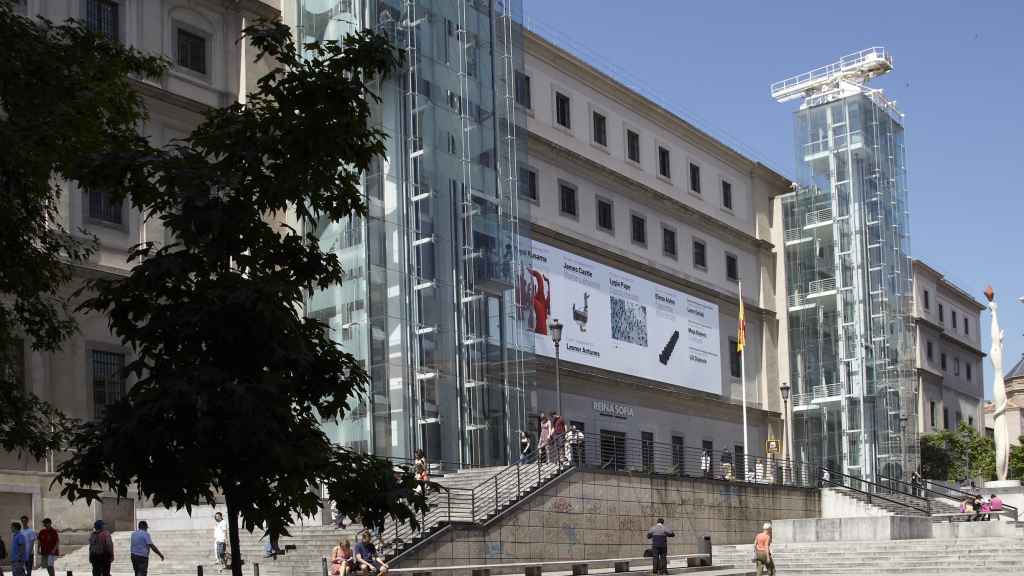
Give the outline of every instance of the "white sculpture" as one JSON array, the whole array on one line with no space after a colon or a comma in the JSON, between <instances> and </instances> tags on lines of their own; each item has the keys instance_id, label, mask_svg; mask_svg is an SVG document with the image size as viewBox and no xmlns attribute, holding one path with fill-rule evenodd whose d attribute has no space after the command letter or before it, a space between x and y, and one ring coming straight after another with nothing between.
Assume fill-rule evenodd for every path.
<instances>
[{"instance_id":1,"label":"white sculpture","mask_svg":"<svg viewBox=\"0 0 1024 576\"><path fill-rule=\"evenodd\" d=\"M1003 481L1007 479L1010 448L1008 427L1006 419L1007 399L1003 370L1003 331L999 328L997 311L998 307L994 299L994 292L990 285L985 292L992 313L990 357L993 365L994 375L993 383L994 423L994 436L997 479Z\"/></svg>"}]
</instances>

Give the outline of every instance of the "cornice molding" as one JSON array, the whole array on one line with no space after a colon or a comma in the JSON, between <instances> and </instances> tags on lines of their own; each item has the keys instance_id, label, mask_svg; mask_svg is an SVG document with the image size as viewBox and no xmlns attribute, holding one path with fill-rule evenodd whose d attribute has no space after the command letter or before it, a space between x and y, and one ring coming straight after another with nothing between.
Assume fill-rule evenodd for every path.
<instances>
[{"instance_id":1,"label":"cornice molding","mask_svg":"<svg viewBox=\"0 0 1024 576\"><path fill-rule=\"evenodd\" d=\"M595 180L613 190L623 190L635 193L639 198L633 197L659 212L670 214L682 221L718 238L728 243L746 245L755 249L764 255L770 255L774 253L775 246L769 241L761 239L670 197L576 152L572 151L533 132L529 132L528 157L533 154L557 165L571 164L577 173L585 174L587 178Z\"/></svg>"}]
</instances>

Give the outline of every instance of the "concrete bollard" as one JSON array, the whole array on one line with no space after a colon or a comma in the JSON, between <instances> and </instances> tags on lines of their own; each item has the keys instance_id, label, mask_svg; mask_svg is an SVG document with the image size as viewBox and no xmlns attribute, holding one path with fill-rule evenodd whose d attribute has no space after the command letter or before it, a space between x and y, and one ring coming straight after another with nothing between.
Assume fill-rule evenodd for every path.
<instances>
[{"instance_id":1,"label":"concrete bollard","mask_svg":"<svg viewBox=\"0 0 1024 576\"><path fill-rule=\"evenodd\" d=\"M322 557L321 574L321 576L328 576L328 561L326 557Z\"/></svg>"},{"instance_id":2,"label":"concrete bollard","mask_svg":"<svg viewBox=\"0 0 1024 576\"><path fill-rule=\"evenodd\" d=\"M586 576L588 573L588 564L581 563L579 564L572 564L572 576Z\"/></svg>"},{"instance_id":3,"label":"concrete bollard","mask_svg":"<svg viewBox=\"0 0 1024 576\"><path fill-rule=\"evenodd\" d=\"M710 535L705 535L697 544L697 552L700 554L707 554L707 558L700 558L698 565L701 566L712 566L712 543Z\"/></svg>"},{"instance_id":4,"label":"concrete bollard","mask_svg":"<svg viewBox=\"0 0 1024 576\"><path fill-rule=\"evenodd\" d=\"M203 576L204 573L202 565L197 565L197 576Z\"/></svg>"},{"instance_id":5,"label":"concrete bollard","mask_svg":"<svg viewBox=\"0 0 1024 576\"><path fill-rule=\"evenodd\" d=\"M630 572L630 563L627 561L619 561L614 563L614 572L619 573Z\"/></svg>"},{"instance_id":6,"label":"concrete bollard","mask_svg":"<svg viewBox=\"0 0 1024 576\"><path fill-rule=\"evenodd\" d=\"M524 572L524 576L541 576L542 572L542 566L526 566Z\"/></svg>"},{"instance_id":7,"label":"concrete bollard","mask_svg":"<svg viewBox=\"0 0 1024 576\"><path fill-rule=\"evenodd\" d=\"M258 563L254 563L254 576L260 576L260 567Z\"/></svg>"}]
</instances>

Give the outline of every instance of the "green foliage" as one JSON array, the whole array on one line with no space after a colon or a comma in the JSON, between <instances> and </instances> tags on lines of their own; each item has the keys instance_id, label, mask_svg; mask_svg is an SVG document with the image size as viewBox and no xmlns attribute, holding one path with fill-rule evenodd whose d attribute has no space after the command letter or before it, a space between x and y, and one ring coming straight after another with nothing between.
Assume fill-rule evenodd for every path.
<instances>
[{"instance_id":1,"label":"green foliage","mask_svg":"<svg viewBox=\"0 0 1024 576\"><path fill-rule=\"evenodd\" d=\"M995 479L995 449L993 440L979 433L972 427L965 423L961 423L957 430L946 430L921 436L921 453L922 475L930 479L956 481L969 478Z\"/></svg>"},{"instance_id":2,"label":"green foliage","mask_svg":"<svg viewBox=\"0 0 1024 576\"><path fill-rule=\"evenodd\" d=\"M296 515L312 515L322 509L316 486L325 485L340 511L377 527L389 516L412 524L426 503L408 469L396 474L389 463L333 445L321 429L322 417L344 417L368 381L362 365L333 341L325 324L301 314L306 294L342 281L343 272L335 253L322 251L314 233L319 217L334 220L364 212L359 176L384 149L384 134L370 126L370 104L375 98L363 81L387 74L397 63L396 54L383 37L367 32L347 36L343 44L309 45L302 59L286 25L261 24L244 31L263 58L272 58L277 66L261 80L245 104L212 110L190 136L163 149L136 150L104 157L84 179L117 177L134 206L148 218L160 219L175 240L166 246L138 245L130 256L135 265L127 278L95 279L83 310L108 314L112 329L135 351L127 368L138 380L124 400L108 409L102 420L85 425L73 440L74 456L58 468L58 480L68 498L95 498L104 487L122 496L135 489L158 505L189 508L224 495L233 548L237 550L237 518L250 532L259 526L273 534L284 534ZM295 217L298 227L277 223Z\"/></svg>"},{"instance_id":3,"label":"green foliage","mask_svg":"<svg viewBox=\"0 0 1024 576\"><path fill-rule=\"evenodd\" d=\"M69 304L71 265L85 261L93 250L93 241L84 233L73 234L65 228L61 204L64 182L78 180L97 156L121 153L135 148L139 139L135 127L146 115L129 77L157 77L164 71L164 62L102 39L74 21L59 26L44 20L33 20L13 14L9 1L0 1L0 179L0 366L0 448L25 452L37 459L61 447L61 438L72 422L28 392L19 380L20 335L26 336L35 350L55 351L76 328ZM97 176L96 185L116 185Z\"/></svg>"},{"instance_id":4,"label":"green foliage","mask_svg":"<svg viewBox=\"0 0 1024 576\"><path fill-rule=\"evenodd\" d=\"M1024 480L1024 436L1019 436L1017 445L1011 445L1010 449L1008 478L1013 479Z\"/></svg>"}]
</instances>

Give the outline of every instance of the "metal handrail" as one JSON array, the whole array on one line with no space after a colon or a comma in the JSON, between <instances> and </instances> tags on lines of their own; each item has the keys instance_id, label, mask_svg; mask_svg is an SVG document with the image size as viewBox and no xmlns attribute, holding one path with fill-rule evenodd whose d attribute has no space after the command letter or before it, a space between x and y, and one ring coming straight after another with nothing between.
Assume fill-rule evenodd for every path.
<instances>
[{"instance_id":1,"label":"metal handrail","mask_svg":"<svg viewBox=\"0 0 1024 576\"><path fill-rule=\"evenodd\" d=\"M878 498L900 506L914 509L923 512L928 516L932 516L931 503L927 498L921 497L895 490L891 486L887 486L825 468L819 468L819 476L823 484L829 484L838 486L851 491L866 495L870 504L872 498ZM877 492L866 491L851 485L854 483L874 487L890 494L894 493L921 500L925 503L923 508L910 503L889 498ZM848 479L842 483L834 481L833 476ZM828 480L824 479L826 470L828 474Z\"/></svg>"},{"instance_id":2,"label":"metal handrail","mask_svg":"<svg viewBox=\"0 0 1024 576\"><path fill-rule=\"evenodd\" d=\"M931 493L941 497L959 500L950 494L941 492L928 487L929 484L938 486L950 493L954 493L964 496L968 496L972 498L978 495L970 492L957 489L937 481L927 481L922 478L921 483L917 485L917 489ZM1019 517L1019 508L1005 503L1002 504L1003 511L1009 511L1015 520ZM906 484L907 482L879 474L880 477L890 481ZM911 487L915 486L911 483Z\"/></svg>"}]
</instances>

